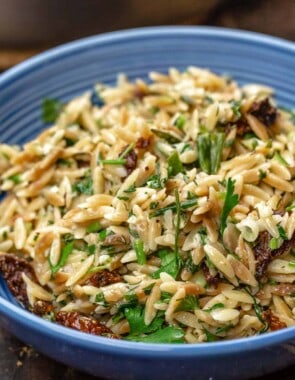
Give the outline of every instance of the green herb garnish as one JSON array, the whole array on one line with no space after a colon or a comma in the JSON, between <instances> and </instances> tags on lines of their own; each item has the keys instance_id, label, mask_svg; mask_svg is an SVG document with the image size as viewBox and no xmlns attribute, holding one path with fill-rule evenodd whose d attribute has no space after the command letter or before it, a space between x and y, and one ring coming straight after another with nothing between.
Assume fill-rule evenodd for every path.
<instances>
[{"instance_id":1,"label":"green herb garnish","mask_svg":"<svg viewBox=\"0 0 295 380\"><path fill-rule=\"evenodd\" d=\"M191 311L197 309L199 309L199 302L197 297L193 295L188 295L183 299L177 308L176 311Z\"/></svg>"},{"instance_id":2,"label":"green herb garnish","mask_svg":"<svg viewBox=\"0 0 295 380\"><path fill-rule=\"evenodd\" d=\"M74 243L75 242L71 241L64 246L61 251L61 255L59 260L57 264L55 265L53 265L50 259L50 257L48 257L48 261L50 266L51 272L53 275L57 272L58 272L60 268L62 268L65 264L69 256L72 252L74 247Z\"/></svg>"},{"instance_id":3,"label":"green herb garnish","mask_svg":"<svg viewBox=\"0 0 295 380\"><path fill-rule=\"evenodd\" d=\"M211 307L207 309L203 310L210 313L211 312L214 310L222 308L226 307L225 306L223 303L217 303L215 304Z\"/></svg>"},{"instance_id":4,"label":"green herb garnish","mask_svg":"<svg viewBox=\"0 0 295 380\"><path fill-rule=\"evenodd\" d=\"M288 240L288 237L287 237L285 229L280 225L279 224L278 229L279 233L282 240Z\"/></svg>"},{"instance_id":5,"label":"green herb garnish","mask_svg":"<svg viewBox=\"0 0 295 380\"><path fill-rule=\"evenodd\" d=\"M86 227L86 232L89 233L98 232L103 229L102 228L101 224L97 221L94 222L90 224Z\"/></svg>"},{"instance_id":6,"label":"green herb garnish","mask_svg":"<svg viewBox=\"0 0 295 380\"><path fill-rule=\"evenodd\" d=\"M7 178L7 179L12 181L15 185L16 183L16 185L21 183L22 182L21 175L22 174L19 173L12 175Z\"/></svg>"},{"instance_id":7,"label":"green herb garnish","mask_svg":"<svg viewBox=\"0 0 295 380\"><path fill-rule=\"evenodd\" d=\"M226 227L226 225L227 219L232 209L238 204L239 198L238 194L234 194L234 187L235 181L230 178L229 178L227 182L226 190L226 194L224 203L221 216L221 218L220 231L222 236L224 231Z\"/></svg>"},{"instance_id":8,"label":"green herb garnish","mask_svg":"<svg viewBox=\"0 0 295 380\"><path fill-rule=\"evenodd\" d=\"M42 103L42 120L46 123L54 123L57 119L61 113L64 107L63 103L56 99L45 98Z\"/></svg>"},{"instance_id":9,"label":"green herb garnish","mask_svg":"<svg viewBox=\"0 0 295 380\"><path fill-rule=\"evenodd\" d=\"M177 151L174 151L170 157L168 159L168 178L169 178L173 177L179 173L183 172L183 167L182 162L181 162Z\"/></svg>"},{"instance_id":10,"label":"green herb garnish","mask_svg":"<svg viewBox=\"0 0 295 380\"><path fill-rule=\"evenodd\" d=\"M72 187L73 191L75 191L79 194L93 195L93 182L91 176L89 176L91 175L87 176L82 180L73 184Z\"/></svg>"},{"instance_id":11,"label":"green herb garnish","mask_svg":"<svg viewBox=\"0 0 295 380\"><path fill-rule=\"evenodd\" d=\"M240 101L234 100L233 100L229 103L231 103L231 108L234 114L237 118L240 118L241 116L241 109L240 111L241 105L241 101L239 100Z\"/></svg>"},{"instance_id":12,"label":"green herb garnish","mask_svg":"<svg viewBox=\"0 0 295 380\"><path fill-rule=\"evenodd\" d=\"M136 239L133 244L134 249L136 253L138 263L141 265L144 265L146 262L146 256L144 250L144 244L142 240L140 239Z\"/></svg>"},{"instance_id":13,"label":"green herb garnish","mask_svg":"<svg viewBox=\"0 0 295 380\"><path fill-rule=\"evenodd\" d=\"M178 116L174 123L174 124L178 129L183 130L185 124L187 120L185 116L182 114Z\"/></svg>"},{"instance_id":14,"label":"green herb garnish","mask_svg":"<svg viewBox=\"0 0 295 380\"><path fill-rule=\"evenodd\" d=\"M151 218L159 216L164 214L166 211L171 210L174 212L176 211L176 203L173 203L165 207L158 209L153 212L150 213L149 216ZM181 211L182 211L189 208L194 206L197 205L198 201L196 198L192 198L194 199L189 199L180 203L180 207Z\"/></svg>"},{"instance_id":15,"label":"green herb garnish","mask_svg":"<svg viewBox=\"0 0 295 380\"><path fill-rule=\"evenodd\" d=\"M198 135L197 140L197 144L199 163L202 170L209 174L215 174L219 169L224 145L225 135L224 133L203 133Z\"/></svg>"}]
</instances>

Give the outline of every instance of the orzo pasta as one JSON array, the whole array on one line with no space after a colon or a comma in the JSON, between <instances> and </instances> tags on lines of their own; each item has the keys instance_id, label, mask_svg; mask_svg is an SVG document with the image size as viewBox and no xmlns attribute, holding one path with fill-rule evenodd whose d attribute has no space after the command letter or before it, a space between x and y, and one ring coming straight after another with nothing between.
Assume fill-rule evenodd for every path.
<instances>
[{"instance_id":1,"label":"orzo pasta","mask_svg":"<svg viewBox=\"0 0 295 380\"><path fill-rule=\"evenodd\" d=\"M46 319L92 334L137 341L167 343L193 343L245 337L295 325L295 112L277 107L272 97L272 89L258 85L239 86L232 80L195 67L189 67L184 73L172 68L167 75L150 72L151 83L138 79L132 84L121 74L115 87L97 85L96 91L101 103L95 102L89 92L65 104L49 99L44 100L43 119L52 125L23 147L0 145L1 188L6 194L0 205L0 269L14 295L28 309Z\"/></svg>"}]
</instances>

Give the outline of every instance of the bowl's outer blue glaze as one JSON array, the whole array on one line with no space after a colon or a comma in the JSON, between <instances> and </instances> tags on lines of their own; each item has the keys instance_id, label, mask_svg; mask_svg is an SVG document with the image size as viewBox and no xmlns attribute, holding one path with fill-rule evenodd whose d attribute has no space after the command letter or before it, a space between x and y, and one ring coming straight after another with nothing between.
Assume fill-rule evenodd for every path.
<instances>
[{"instance_id":1,"label":"bowl's outer blue glaze","mask_svg":"<svg viewBox=\"0 0 295 380\"><path fill-rule=\"evenodd\" d=\"M54 97L65 101L87 90L91 90L96 82L114 83L117 73L124 72L132 79L146 76L150 70L166 71L171 66L184 69L189 65L203 66L219 73L228 73L241 84L249 82L261 82L276 89L278 103L287 107L294 107L295 69L295 46L289 42L253 33L205 27L157 27L110 33L85 39L53 49L13 68L0 77L0 125L1 141L12 143L22 143L34 136L44 127L40 118L40 105L44 97ZM90 373L110 379L150 379L154 378L169 379L244 379L264 374L294 363L295 346L291 342L295 340L295 328L243 340L197 345L159 345L110 340L79 333L45 321L23 310L12 299L3 282L0 282L0 321L3 326L27 343L33 344L38 350L55 359Z\"/></svg>"}]
</instances>

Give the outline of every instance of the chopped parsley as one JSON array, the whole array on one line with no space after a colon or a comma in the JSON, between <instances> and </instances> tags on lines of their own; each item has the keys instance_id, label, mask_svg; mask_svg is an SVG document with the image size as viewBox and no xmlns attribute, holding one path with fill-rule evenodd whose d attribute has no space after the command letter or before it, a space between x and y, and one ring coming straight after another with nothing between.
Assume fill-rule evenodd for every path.
<instances>
[{"instance_id":1,"label":"chopped parsley","mask_svg":"<svg viewBox=\"0 0 295 380\"><path fill-rule=\"evenodd\" d=\"M156 189L162 189L164 187L166 182L166 177L165 179L161 179L160 174L155 174L148 179L146 183L149 188Z\"/></svg>"},{"instance_id":2,"label":"chopped parsley","mask_svg":"<svg viewBox=\"0 0 295 380\"><path fill-rule=\"evenodd\" d=\"M159 278L161 273L163 272L167 273L173 277L174 278L176 278L178 274L180 268L179 267L179 260L178 255L174 252L169 250L163 249L158 252L158 254L161 260L161 265L159 269L155 271L152 275L153 278Z\"/></svg>"},{"instance_id":3,"label":"chopped parsley","mask_svg":"<svg viewBox=\"0 0 295 380\"><path fill-rule=\"evenodd\" d=\"M22 174L19 173L12 175L7 178L12 181L15 185L16 183L16 185L21 183L22 182L21 175Z\"/></svg>"},{"instance_id":4,"label":"chopped parsley","mask_svg":"<svg viewBox=\"0 0 295 380\"><path fill-rule=\"evenodd\" d=\"M178 116L174 123L174 124L178 129L183 130L185 124L187 120L185 116L182 114Z\"/></svg>"},{"instance_id":5,"label":"chopped parsley","mask_svg":"<svg viewBox=\"0 0 295 380\"><path fill-rule=\"evenodd\" d=\"M168 178L169 178L173 177L179 173L183 172L183 166L181 161L180 160L179 155L177 151L174 151L168 159Z\"/></svg>"},{"instance_id":6,"label":"chopped parsley","mask_svg":"<svg viewBox=\"0 0 295 380\"><path fill-rule=\"evenodd\" d=\"M287 237L285 229L280 225L279 224L278 229L279 233L282 240L288 240L288 237Z\"/></svg>"},{"instance_id":7,"label":"chopped parsley","mask_svg":"<svg viewBox=\"0 0 295 380\"><path fill-rule=\"evenodd\" d=\"M89 175L80 181L73 184L72 187L73 191L75 191L79 194L93 195L93 183L92 179L90 175Z\"/></svg>"},{"instance_id":8,"label":"chopped parsley","mask_svg":"<svg viewBox=\"0 0 295 380\"><path fill-rule=\"evenodd\" d=\"M102 228L101 224L97 221L94 222L90 224L86 227L86 232L89 233L98 232L102 230Z\"/></svg>"},{"instance_id":9,"label":"chopped parsley","mask_svg":"<svg viewBox=\"0 0 295 380\"><path fill-rule=\"evenodd\" d=\"M239 100L240 101L234 100L233 100L229 103L231 103L231 108L233 112L234 115L238 118L242 117L241 116L241 109L240 111L241 105L241 101Z\"/></svg>"},{"instance_id":10,"label":"chopped parsley","mask_svg":"<svg viewBox=\"0 0 295 380\"><path fill-rule=\"evenodd\" d=\"M171 326L166 327L162 327L164 323L164 316L162 312L158 312L156 316L150 324L146 325L144 322L144 314L145 310L142 305L137 305L132 307L125 307L123 313L129 324L130 332L126 339L134 341L161 343L183 343L183 338L184 334L182 330L178 328Z\"/></svg>"},{"instance_id":11,"label":"chopped parsley","mask_svg":"<svg viewBox=\"0 0 295 380\"><path fill-rule=\"evenodd\" d=\"M126 193L132 193L136 191L136 187L135 184L133 184L130 186L125 190L123 191Z\"/></svg>"},{"instance_id":12,"label":"chopped parsley","mask_svg":"<svg viewBox=\"0 0 295 380\"><path fill-rule=\"evenodd\" d=\"M197 297L193 295L188 295L183 299L177 308L176 311L191 311L197 309L199 309L199 302Z\"/></svg>"},{"instance_id":13,"label":"chopped parsley","mask_svg":"<svg viewBox=\"0 0 295 380\"><path fill-rule=\"evenodd\" d=\"M224 203L221 215L221 219L220 230L222 236L223 234L227 224L227 219L231 211L238 203L239 199L238 194L234 194L235 182L235 181L230 178L229 178L226 185L226 194Z\"/></svg>"},{"instance_id":14,"label":"chopped parsley","mask_svg":"<svg viewBox=\"0 0 295 380\"><path fill-rule=\"evenodd\" d=\"M46 123L54 123L57 119L61 113L64 107L64 104L58 100L57 99L45 98L42 103L42 120Z\"/></svg>"},{"instance_id":15,"label":"chopped parsley","mask_svg":"<svg viewBox=\"0 0 295 380\"><path fill-rule=\"evenodd\" d=\"M225 138L225 133L203 133L198 135L197 140L198 157L199 161L200 168L208 174L214 174L219 170L223 150Z\"/></svg>"},{"instance_id":16,"label":"chopped parsley","mask_svg":"<svg viewBox=\"0 0 295 380\"><path fill-rule=\"evenodd\" d=\"M134 249L136 253L138 263L141 265L144 265L146 262L146 256L144 250L144 244L142 240L140 239L136 239L133 244Z\"/></svg>"},{"instance_id":17,"label":"chopped parsley","mask_svg":"<svg viewBox=\"0 0 295 380\"><path fill-rule=\"evenodd\" d=\"M223 303L217 303L215 304L211 307L207 309L203 310L210 313L211 312L214 310L222 308L226 307L225 306Z\"/></svg>"},{"instance_id":18,"label":"chopped parsley","mask_svg":"<svg viewBox=\"0 0 295 380\"><path fill-rule=\"evenodd\" d=\"M57 264L55 265L53 265L50 259L50 257L48 257L48 261L50 266L51 272L53 275L57 272L58 272L60 268L62 268L65 264L69 256L72 252L74 247L74 241L70 241L72 242L69 242L62 248L60 258Z\"/></svg>"},{"instance_id":19,"label":"chopped parsley","mask_svg":"<svg viewBox=\"0 0 295 380\"><path fill-rule=\"evenodd\" d=\"M176 208L176 203L173 203L167 206L156 210L150 213L149 216L151 218L159 216L164 214L166 211L171 210L174 212L176 211L177 207ZM194 199L189 199L180 203L180 207L181 211L182 211L189 208L194 206L197 205L198 201L196 198L192 198Z\"/></svg>"},{"instance_id":20,"label":"chopped parsley","mask_svg":"<svg viewBox=\"0 0 295 380\"><path fill-rule=\"evenodd\" d=\"M151 129L154 134L160 138L167 141L168 143L173 144L181 142L181 138L170 132L164 131L163 131L156 129L153 128Z\"/></svg>"}]
</instances>

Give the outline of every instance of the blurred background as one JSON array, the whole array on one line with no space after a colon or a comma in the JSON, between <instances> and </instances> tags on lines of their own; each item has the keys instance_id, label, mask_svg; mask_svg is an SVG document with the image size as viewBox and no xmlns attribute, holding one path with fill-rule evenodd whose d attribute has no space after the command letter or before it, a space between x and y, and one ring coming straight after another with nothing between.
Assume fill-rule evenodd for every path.
<instances>
[{"instance_id":1,"label":"blurred background","mask_svg":"<svg viewBox=\"0 0 295 380\"><path fill-rule=\"evenodd\" d=\"M8 68L28 57L48 48L68 41L86 36L119 29L153 25L210 25L245 29L269 34L295 41L295 0L136 0L0 0L0 72Z\"/></svg>"}]
</instances>

